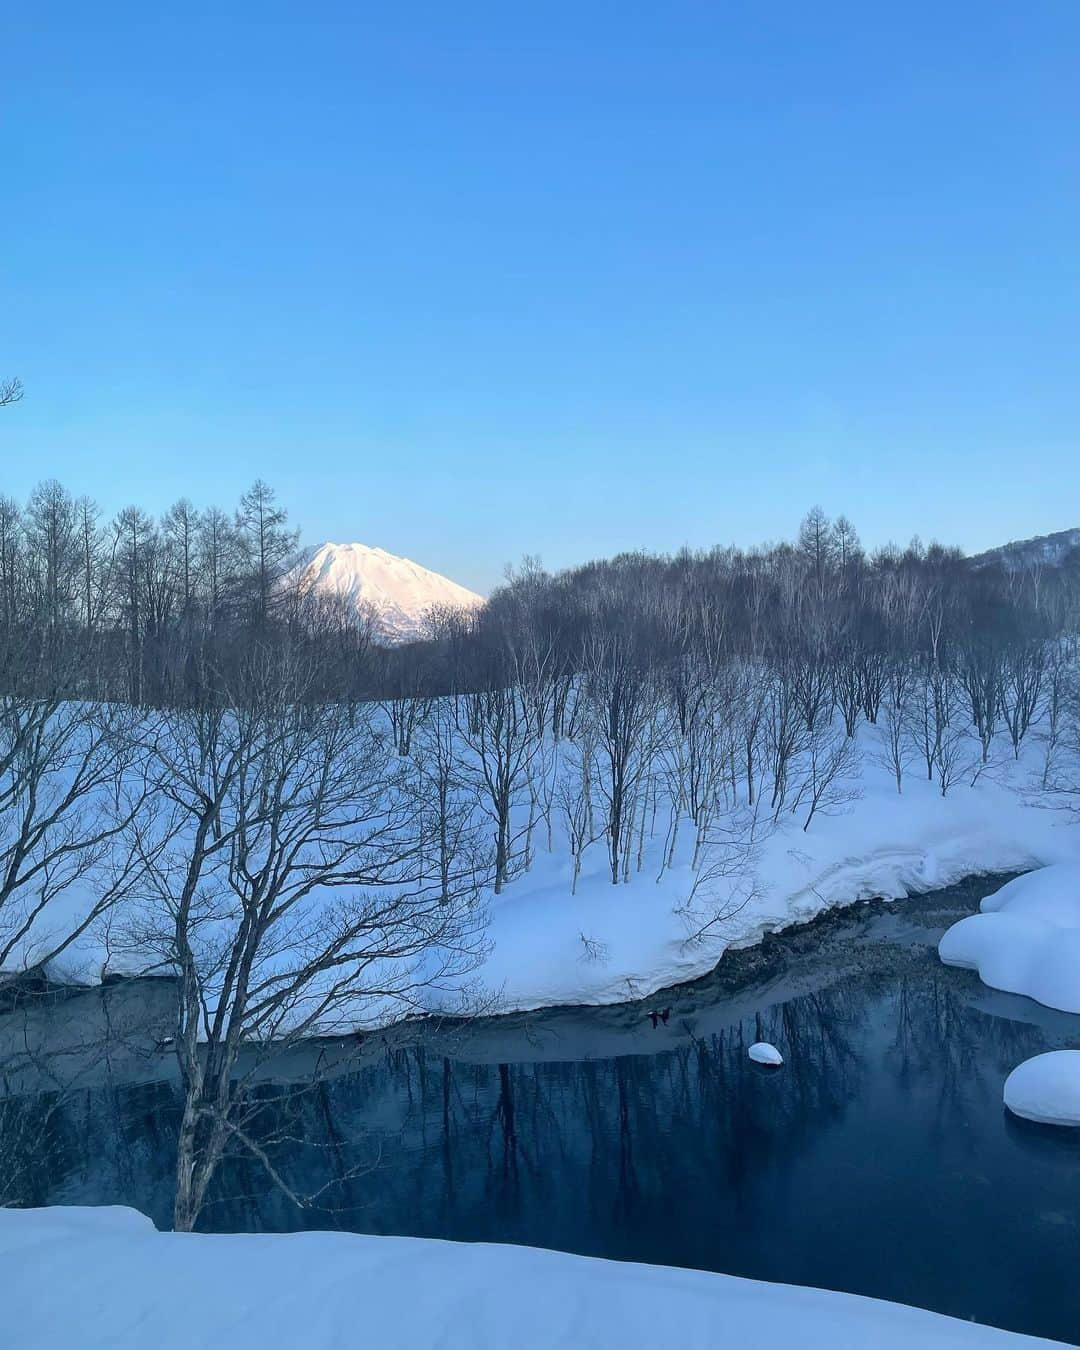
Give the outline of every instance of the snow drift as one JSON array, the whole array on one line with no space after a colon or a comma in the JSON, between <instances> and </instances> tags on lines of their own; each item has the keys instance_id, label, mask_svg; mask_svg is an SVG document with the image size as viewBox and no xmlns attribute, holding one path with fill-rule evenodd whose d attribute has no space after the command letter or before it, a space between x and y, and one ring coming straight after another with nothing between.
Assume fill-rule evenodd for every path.
<instances>
[{"instance_id":1,"label":"snow drift","mask_svg":"<svg viewBox=\"0 0 1080 1350\"><path fill-rule=\"evenodd\" d=\"M939 943L939 956L944 963L974 969L991 988L1027 996L1048 1007L1067 1012L1080 1013L1080 863L1066 861L1017 878L983 900L980 913L963 918L947 931Z\"/></svg>"},{"instance_id":2,"label":"snow drift","mask_svg":"<svg viewBox=\"0 0 1080 1350\"><path fill-rule=\"evenodd\" d=\"M146 1350L220 1350L348 1350L361 1345L393 1350L656 1350L657 1346L710 1350L722 1343L746 1350L910 1350L1019 1350L1053 1343L976 1325L906 1306L830 1291L770 1284L698 1271L608 1261L531 1248L324 1232L283 1235L208 1235L157 1233L147 1218L126 1208L54 1208L0 1212L0 1256L5 1272L4 1343L26 1350Z\"/></svg>"}]
</instances>

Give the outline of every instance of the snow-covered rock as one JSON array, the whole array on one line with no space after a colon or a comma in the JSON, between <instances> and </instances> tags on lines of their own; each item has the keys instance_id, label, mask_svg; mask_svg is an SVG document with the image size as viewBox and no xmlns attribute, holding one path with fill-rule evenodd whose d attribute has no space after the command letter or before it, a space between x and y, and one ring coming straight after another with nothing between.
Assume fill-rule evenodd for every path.
<instances>
[{"instance_id":1,"label":"snow-covered rock","mask_svg":"<svg viewBox=\"0 0 1080 1350\"><path fill-rule=\"evenodd\" d=\"M763 1065L777 1067L783 1065L783 1058L779 1050L769 1042L756 1042L749 1047L748 1056L753 1062Z\"/></svg>"},{"instance_id":2,"label":"snow-covered rock","mask_svg":"<svg viewBox=\"0 0 1080 1350\"><path fill-rule=\"evenodd\" d=\"M1080 1127L1080 1050L1059 1050L1038 1055L1020 1064L1007 1078L1004 1087L1004 1103L1011 1112L1026 1119L1046 1124Z\"/></svg>"},{"instance_id":3,"label":"snow-covered rock","mask_svg":"<svg viewBox=\"0 0 1080 1350\"><path fill-rule=\"evenodd\" d=\"M158 1233L144 1216L125 1208L0 1210L0 1259L5 1284L0 1343L25 1350L222 1350L342 1350L362 1345L394 1350L651 1350L659 1346L709 1350L721 1344L752 1350L1028 1350L1053 1343L887 1302L831 1291L767 1283L699 1271L609 1261L532 1248L326 1232L220 1235Z\"/></svg>"},{"instance_id":4,"label":"snow-covered rock","mask_svg":"<svg viewBox=\"0 0 1080 1350\"><path fill-rule=\"evenodd\" d=\"M1031 997L1047 1007L1080 1014L1080 863L1059 863L1017 878L981 902L981 912L961 919L946 932L939 943L939 956L944 963L976 970L983 982L994 988Z\"/></svg>"},{"instance_id":5,"label":"snow-covered rock","mask_svg":"<svg viewBox=\"0 0 1080 1350\"><path fill-rule=\"evenodd\" d=\"M422 635L424 618L434 608L474 609L485 604L484 598L444 576L382 549L357 543L342 544L327 542L310 552L290 577L290 584L330 596L341 597L358 611L370 613L377 621L383 637L391 641L406 641Z\"/></svg>"}]
</instances>

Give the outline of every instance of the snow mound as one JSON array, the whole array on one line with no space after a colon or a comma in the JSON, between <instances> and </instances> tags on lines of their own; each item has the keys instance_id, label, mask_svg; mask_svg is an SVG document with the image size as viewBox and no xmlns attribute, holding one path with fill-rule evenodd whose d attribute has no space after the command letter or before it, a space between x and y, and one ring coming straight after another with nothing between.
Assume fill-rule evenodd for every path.
<instances>
[{"instance_id":1,"label":"snow mound","mask_svg":"<svg viewBox=\"0 0 1080 1350\"><path fill-rule=\"evenodd\" d=\"M433 608L474 609L486 603L482 597L444 576L382 549L357 543L340 544L327 542L312 551L288 579L302 590L342 599L358 612L372 614L386 639L393 641L406 641L422 636L424 619Z\"/></svg>"},{"instance_id":2,"label":"snow mound","mask_svg":"<svg viewBox=\"0 0 1080 1350\"><path fill-rule=\"evenodd\" d=\"M1062 928L1080 928L1080 863L1057 863L1015 878L982 900L980 909L983 913L1007 911L1012 914L1029 918L1044 919Z\"/></svg>"},{"instance_id":3,"label":"snow mound","mask_svg":"<svg viewBox=\"0 0 1080 1350\"><path fill-rule=\"evenodd\" d=\"M995 989L1025 995L1050 1008L1080 1014L1080 863L1059 863L1013 880L982 902L980 913L965 917L948 929L939 943L939 957L946 964L973 969L986 984Z\"/></svg>"},{"instance_id":4,"label":"snow mound","mask_svg":"<svg viewBox=\"0 0 1080 1350\"><path fill-rule=\"evenodd\" d=\"M1004 1103L1013 1114L1038 1123L1066 1126L1080 1126L1080 1050L1059 1050L1038 1055L1024 1062L1011 1072L1004 1085Z\"/></svg>"},{"instance_id":5,"label":"snow mound","mask_svg":"<svg viewBox=\"0 0 1080 1350\"><path fill-rule=\"evenodd\" d=\"M56 1208L0 1211L0 1256L4 1271L3 1344L30 1350L222 1350L342 1350L360 1345L399 1350L655 1350L657 1346L710 1350L722 1343L746 1350L911 1350L1020 1350L1053 1344L889 1302L829 1291L767 1283L699 1271L608 1261L531 1248L330 1232L218 1235L159 1233L131 1210Z\"/></svg>"},{"instance_id":6,"label":"snow mound","mask_svg":"<svg viewBox=\"0 0 1080 1350\"><path fill-rule=\"evenodd\" d=\"M779 1050L772 1044L765 1042L756 1042L749 1047L748 1056L753 1062L763 1065L772 1066L782 1066L783 1058Z\"/></svg>"}]
</instances>

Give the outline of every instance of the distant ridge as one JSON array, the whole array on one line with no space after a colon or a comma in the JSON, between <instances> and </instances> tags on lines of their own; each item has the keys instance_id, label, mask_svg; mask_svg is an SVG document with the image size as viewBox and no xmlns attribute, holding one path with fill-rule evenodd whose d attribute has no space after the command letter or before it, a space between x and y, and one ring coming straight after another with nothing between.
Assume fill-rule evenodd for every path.
<instances>
[{"instance_id":1,"label":"distant ridge","mask_svg":"<svg viewBox=\"0 0 1080 1350\"><path fill-rule=\"evenodd\" d=\"M998 564L1010 571L1037 564L1054 567L1062 565L1071 552L1080 548L1080 528L1072 528L1027 539L1010 542L971 557L970 561L977 566Z\"/></svg>"},{"instance_id":2,"label":"distant ridge","mask_svg":"<svg viewBox=\"0 0 1080 1350\"><path fill-rule=\"evenodd\" d=\"M446 577L410 560L364 544L327 542L308 551L294 570L291 579L307 590L343 598L361 612L371 613L385 641L400 642L416 639L423 634L425 618L434 607L474 610L485 603L483 597Z\"/></svg>"}]
</instances>

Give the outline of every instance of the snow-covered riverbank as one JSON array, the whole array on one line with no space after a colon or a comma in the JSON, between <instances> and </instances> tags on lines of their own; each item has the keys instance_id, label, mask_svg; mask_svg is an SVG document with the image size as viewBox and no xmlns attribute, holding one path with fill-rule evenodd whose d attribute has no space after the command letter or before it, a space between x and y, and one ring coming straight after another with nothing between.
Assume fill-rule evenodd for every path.
<instances>
[{"instance_id":1,"label":"snow-covered riverbank","mask_svg":"<svg viewBox=\"0 0 1080 1350\"><path fill-rule=\"evenodd\" d=\"M684 913L695 879L686 856L660 878L663 840L646 847L645 866L628 885L612 887L601 849L588 856L574 896L566 854L539 855L532 871L494 901L490 931L493 947L481 973L487 987L500 990L505 1009L622 1002L708 973L728 948L753 945L766 933L808 921L828 909L873 897L891 899L947 886L973 874L1020 871L1080 857L1080 826L1033 789L1039 762L1037 746L1018 761L1003 753L991 771L955 784L946 795L914 769L905 776L901 795L887 770L875 760L874 729L861 728L859 794L836 814L818 815L804 833L800 820L785 814L774 830L764 829L748 874L721 879L708 895L696 897L696 915ZM701 941L687 941L697 919L713 910L724 915Z\"/></svg>"},{"instance_id":2,"label":"snow-covered riverbank","mask_svg":"<svg viewBox=\"0 0 1080 1350\"><path fill-rule=\"evenodd\" d=\"M599 1260L532 1248L337 1233L209 1235L157 1233L148 1219L129 1208L0 1210L0 1256L6 1277L0 1340L24 1350L174 1350L299 1350L341 1350L365 1344L389 1350L649 1350L662 1346L707 1350L724 1343L750 1350L902 1350L1013 1350L1054 1344L895 1304L836 1292L764 1283L698 1271ZM176 1313L181 1300L191 1312L182 1318Z\"/></svg>"},{"instance_id":3,"label":"snow-covered riverbank","mask_svg":"<svg viewBox=\"0 0 1080 1350\"><path fill-rule=\"evenodd\" d=\"M884 762L876 729L864 724L857 733L852 776L844 785L842 804L818 812L805 832L802 817L785 811L774 825L764 807L755 824L753 848L738 840L729 859L717 855L695 872L686 828L668 864L667 806L662 802L628 882L613 887L602 842L587 849L574 891L571 854L556 821L549 850L544 826L535 828L532 867L497 896L487 895L489 952L473 978L493 1011L513 1011L563 1005L603 1005L645 997L659 989L698 978L713 968L728 948L753 945L766 933L808 921L828 909L876 896L889 899L948 886L972 874L1023 870L1080 858L1080 827L1038 787L1044 747L1030 736L1018 761L1002 740L988 768L978 764L975 745L969 771L956 779L946 795L913 764L904 776L902 794ZM127 917L121 905L64 952L48 973L57 980L91 985L110 973L142 974L139 954L115 942L113 932ZM88 903L76 886L33 925L13 964L33 965L43 929L71 924ZM417 1008L367 1000L355 1020L391 1022ZM445 987L428 1002L432 1011L446 1006Z\"/></svg>"},{"instance_id":4,"label":"snow-covered riverbank","mask_svg":"<svg viewBox=\"0 0 1080 1350\"><path fill-rule=\"evenodd\" d=\"M1055 864L1030 875L1018 877L982 900L979 911L952 925L939 942L939 955L944 963L975 970L985 985L1031 998L1047 1007L1071 1014L1080 1014L1080 863ZM1037 1056L1017 1066L1004 1084L1004 1103L1016 1115L1044 1124L1080 1127L1080 1050L1065 1049Z\"/></svg>"}]
</instances>

